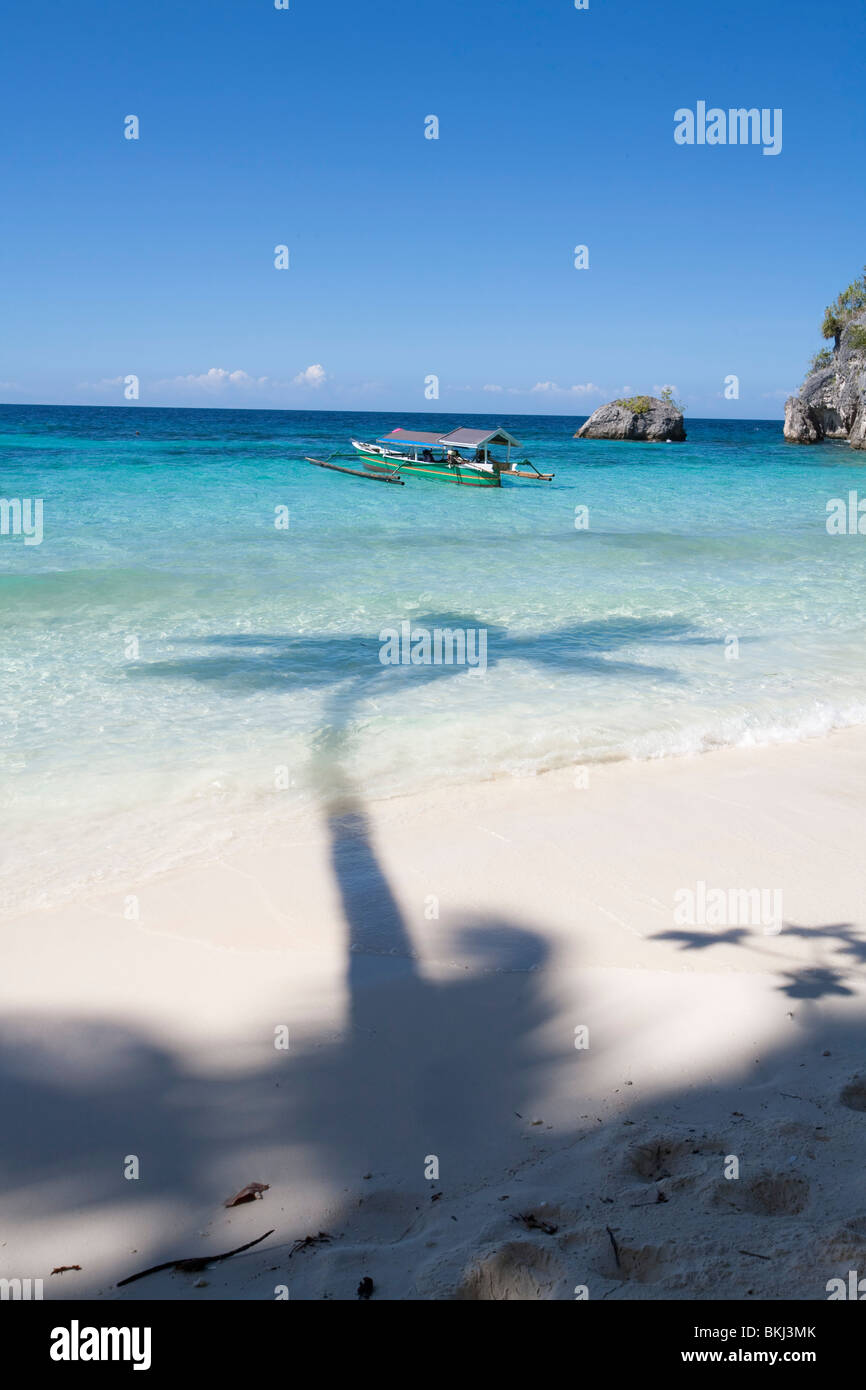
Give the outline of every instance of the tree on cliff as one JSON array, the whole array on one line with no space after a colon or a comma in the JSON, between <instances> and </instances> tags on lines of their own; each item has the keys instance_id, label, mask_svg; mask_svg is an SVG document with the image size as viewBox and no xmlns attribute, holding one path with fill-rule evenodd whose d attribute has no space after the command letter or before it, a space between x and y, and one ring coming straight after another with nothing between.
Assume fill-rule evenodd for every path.
<instances>
[{"instance_id":1,"label":"tree on cliff","mask_svg":"<svg viewBox=\"0 0 866 1390\"><path fill-rule=\"evenodd\" d=\"M866 308L866 266L864 266L864 275L856 279L843 291L839 294L833 304L826 308L821 331L824 339L834 338L834 352L839 347L842 331L851 318Z\"/></svg>"}]
</instances>

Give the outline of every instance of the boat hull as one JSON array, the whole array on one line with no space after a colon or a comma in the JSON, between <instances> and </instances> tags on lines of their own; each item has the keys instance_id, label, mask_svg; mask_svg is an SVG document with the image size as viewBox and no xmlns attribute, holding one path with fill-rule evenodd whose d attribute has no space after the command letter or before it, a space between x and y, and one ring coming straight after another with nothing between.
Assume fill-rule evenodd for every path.
<instances>
[{"instance_id":1,"label":"boat hull","mask_svg":"<svg viewBox=\"0 0 866 1390\"><path fill-rule=\"evenodd\" d=\"M406 460L402 461L368 452L356 445L356 450L366 469L372 472L384 474L392 473L399 467L400 476L414 475L428 480L471 487L501 487L500 472L483 473L470 467L453 466L442 463Z\"/></svg>"}]
</instances>

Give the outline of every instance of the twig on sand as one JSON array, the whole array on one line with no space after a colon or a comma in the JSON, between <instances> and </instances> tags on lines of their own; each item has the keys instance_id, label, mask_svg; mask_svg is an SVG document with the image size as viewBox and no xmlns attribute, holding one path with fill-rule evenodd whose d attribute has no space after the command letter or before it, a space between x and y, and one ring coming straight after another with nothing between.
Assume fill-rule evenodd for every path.
<instances>
[{"instance_id":1,"label":"twig on sand","mask_svg":"<svg viewBox=\"0 0 866 1390\"><path fill-rule=\"evenodd\" d=\"M771 1256L764 1255L756 1252L752 1252L745 1250L738 1250L738 1253L748 1256L765 1260L770 1260Z\"/></svg>"},{"instance_id":2,"label":"twig on sand","mask_svg":"<svg viewBox=\"0 0 866 1390\"><path fill-rule=\"evenodd\" d=\"M606 1225L606 1230L609 1236L613 1250L617 1268L620 1268L620 1257L618 1244L610 1227Z\"/></svg>"},{"instance_id":3,"label":"twig on sand","mask_svg":"<svg viewBox=\"0 0 866 1390\"><path fill-rule=\"evenodd\" d=\"M199 1272L214 1263L224 1260L249 1249L258 1244L273 1233L273 1228L256 1239L229 1251L220 1254L177 1260L170 1260L144 1270L119 1281L116 1287L121 1287L151 1274L169 1269L185 1272Z\"/></svg>"},{"instance_id":4,"label":"twig on sand","mask_svg":"<svg viewBox=\"0 0 866 1390\"><path fill-rule=\"evenodd\" d=\"M557 1226L539 1219L533 1212L524 1212L512 1215L511 1220L515 1222L521 1222L527 1229L534 1230L539 1230L550 1235L554 1234L559 1230Z\"/></svg>"},{"instance_id":5,"label":"twig on sand","mask_svg":"<svg viewBox=\"0 0 866 1390\"><path fill-rule=\"evenodd\" d=\"M295 1253L301 1250L313 1247L320 1244L330 1242L332 1238L328 1233L320 1231L316 1236L309 1235L294 1242L289 1253L289 1259Z\"/></svg>"},{"instance_id":6,"label":"twig on sand","mask_svg":"<svg viewBox=\"0 0 866 1390\"><path fill-rule=\"evenodd\" d=\"M633 1208L643 1207L665 1203L669 1200L666 1194L660 1189L653 1200L648 1202L632 1203L629 1205Z\"/></svg>"}]
</instances>

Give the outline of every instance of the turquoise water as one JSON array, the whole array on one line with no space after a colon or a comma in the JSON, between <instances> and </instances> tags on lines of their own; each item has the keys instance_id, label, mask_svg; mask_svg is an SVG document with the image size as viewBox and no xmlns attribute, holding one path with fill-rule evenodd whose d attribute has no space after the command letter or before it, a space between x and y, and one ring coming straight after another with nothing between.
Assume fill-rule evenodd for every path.
<instances>
[{"instance_id":1,"label":"turquoise water","mask_svg":"<svg viewBox=\"0 0 866 1390\"><path fill-rule=\"evenodd\" d=\"M0 496L43 498L44 539L28 547L21 536L0 536L3 659L0 692L4 814L3 879L9 904L44 904L87 885L108 884L213 854L230 842L308 828L321 803L350 790L367 799L596 761L701 752L721 745L803 738L866 720L866 536L828 536L826 502L866 486L862 458L839 443L805 449L783 444L778 422L690 421L685 445L642 445L572 440L576 417L472 417L22 406L0 408ZM400 489L313 469L301 460L401 423L429 428L504 423L555 481L480 492L412 480ZM483 628L487 633L487 672L458 667L382 666L378 633L407 619L424 626ZM589 529L575 529L576 506L589 509ZM278 507L289 508L288 529L274 526Z\"/></svg>"}]
</instances>

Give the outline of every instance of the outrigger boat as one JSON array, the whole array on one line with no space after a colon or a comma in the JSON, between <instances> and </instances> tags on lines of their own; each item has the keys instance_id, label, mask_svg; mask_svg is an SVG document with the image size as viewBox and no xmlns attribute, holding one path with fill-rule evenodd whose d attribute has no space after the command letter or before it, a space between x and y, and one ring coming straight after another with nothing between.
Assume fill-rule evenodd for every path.
<instances>
[{"instance_id":1,"label":"outrigger boat","mask_svg":"<svg viewBox=\"0 0 866 1390\"><path fill-rule=\"evenodd\" d=\"M555 475L542 473L527 458L521 461L522 467L511 461L511 450L521 445L502 427L487 431L460 427L446 434L420 432L412 429L397 428L373 442L350 441L366 471L343 467L330 461L339 456L336 452L324 460L308 458L311 463L359 476L394 482L403 482L403 475L411 474L431 480L473 487L500 487L503 477L549 481ZM505 449L505 458L490 453L492 447Z\"/></svg>"}]
</instances>

